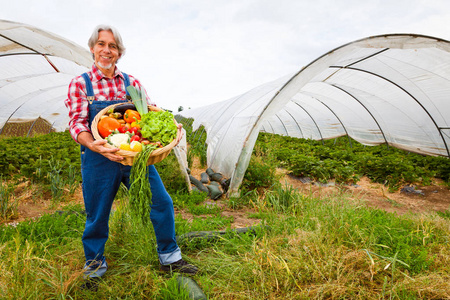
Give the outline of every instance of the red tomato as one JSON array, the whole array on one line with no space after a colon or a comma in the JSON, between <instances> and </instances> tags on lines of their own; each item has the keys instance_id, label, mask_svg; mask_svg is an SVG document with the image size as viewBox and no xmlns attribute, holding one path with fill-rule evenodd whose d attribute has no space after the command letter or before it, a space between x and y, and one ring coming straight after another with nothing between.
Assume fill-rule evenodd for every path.
<instances>
[{"instance_id":1,"label":"red tomato","mask_svg":"<svg viewBox=\"0 0 450 300\"><path fill-rule=\"evenodd\" d=\"M141 139L139 135L133 135L130 139L130 143L134 141L140 141L140 139Z\"/></svg>"},{"instance_id":2,"label":"red tomato","mask_svg":"<svg viewBox=\"0 0 450 300\"><path fill-rule=\"evenodd\" d=\"M139 130L137 127L130 127L132 128L128 129L128 131L134 134L137 134Z\"/></svg>"}]
</instances>

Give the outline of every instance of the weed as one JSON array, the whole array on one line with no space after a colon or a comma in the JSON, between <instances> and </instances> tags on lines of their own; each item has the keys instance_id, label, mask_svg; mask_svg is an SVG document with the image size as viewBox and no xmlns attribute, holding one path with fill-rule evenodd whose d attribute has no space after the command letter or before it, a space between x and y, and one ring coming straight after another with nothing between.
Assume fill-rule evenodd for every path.
<instances>
[{"instance_id":1,"label":"weed","mask_svg":"<svg viewBox=\"0 0 450 300\"><path fill-rule=\"evenodd\" d=\"M203 202L207 199L207 193L203 192L192 192L189 194L177 192L177 193L171 195L174 203L175 208L181 209L189 207L198 205Z\"/></svg>"},{"instance_id":2,"label":"weed","mask_svg":"<svg viewBox=\"0 0 450 300\"><path fill-rule=\"evenodd\" d=\"M220 215L221 211L222 211L221 208L216 205L212 204L203 204L205 205L193 206L189 206L188 210L189 212L190 213L194 215L205 215L209 214L214 215Z\"/></svg>"},{"instance_id":3,"label":"weed","mask_svg":"<svg viewBox=\"0 0 450 300\"><path fill-rule=\"evenodd\" d=\"M245 192L241 195L237 197L230 197L227 201L227 205L232 209L236 209L234 210L240 209L253 203L260 197L257 190L256 189Z\"/></svg>"},{"instance_id":4,"label":"weed","mask_svg":"<svg viewBox=\"0 0 450 300\"><path fill-rule=\"evenodd\" d=\"M2 176L0 176L0 211L1 217L3 220L7 220L15 217L18 213L17 201L12 199L13 193L14 185L11 185L4 181Z\"/></svg>"},{"instance_id":5,"label":"weed","mask_svg":"<svg viewBox=\"0 0 450 300\"><path fill-rule=\"evenodd\" d=\"M385 201L389 203L394 207L401 207L404 205L400 203L399 203L396 201L389 198L386 198Z\"/></svg>"},{"instance_id":6,"label":"weed","mask_svg":"<svg viewBox=\"0 0 450 300\"><path fill-rule=\"evenodd\" d=\"M274 163L270 163L270 161L266 160L261 156L252 156L242 182L241 187L243 193L253 190L257 188L267 188L273 186L277 181L276 172L276 167Z\"/></svg>"},{"instance_id":7,"label":"weed","mask_svg":"<svg viewBox=\"0 0 450 300\"><path fill-rule=\"evenodd\" d=\"M450 220L450 209L447 210L443 212L439 211L437 211L437 213L438 215L443 218L448 219Z\"/></svg>"},{"instance_id":8,"label":"weed","mask_svg":"<svg viewBox=\"0 0 450 300\"><path fill-rule=\"evenodd\" d=\"M174 276L164 283L163 287L160 290L158 295L156 299L161 300L188 300L192 299L189 294L189 290L184 288L180 288L179 284L177 281L176 275L174 275Z\"/></svg>"},{"instance_id":9,"label":"weed","mask_svg":"<svg viewBox=\"0 0 450 300\"><path fill-rule=\"evenodd\" d=\"M232 222L233 221L231 217L217 216L211 216L213 217L200 218L196 218L190 222L185 220L181 221L181 218L176 217L176 222L177 234L180 234L192 231L202 231L217 230L229 227Z\"/></svg>"},{"instance_id":10,"label":"weed","mask_svg":"<svg viewBox=\"0 0 450 300\"><path fill-rule=\"evenodd\" d=\"M156 167L161 178L165 185L166 189L170 194L175 193L187 193L188 189L188 184L180 168L180 166L176 157L173 153L170 153L165 159L156 165Z\"/></svg>"},{"instance_id":11,"label":"weed","mask_svg":"<svg viewBox=\"0 0 450 300\"><path fill-rule=\"evenodd\" d=\"M289 211L294 204L298 193L296 193L293 187L289 185L287 185L284 187L278 184L274 189L270 191L266 194L265 201L272 210L277 213L285 213Z\"/></svg>"},{"instance_id":12,"label":"weed","mask_svg":"<svg viewBox=\"0 0 450 300\"><path fill-rule=\"evenodd\" d=\"M66 181L62 174L62 170L64 166L64 164L59 161L56 160L52 157L49 161L50 170L47 175L49 179L50 184L50 188L52 195L52 200L55 202L59 201L64 195L64 190L66 183Z\"/></svg>"}]
</instances>

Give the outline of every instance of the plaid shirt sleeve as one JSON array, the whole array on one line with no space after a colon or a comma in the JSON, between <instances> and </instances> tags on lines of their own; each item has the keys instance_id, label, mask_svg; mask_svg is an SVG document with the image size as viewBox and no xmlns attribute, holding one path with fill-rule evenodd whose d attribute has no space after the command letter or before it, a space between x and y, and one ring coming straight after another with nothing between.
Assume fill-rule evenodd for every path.
<instances>
[{"instance_id":1,"label":"plaid shirt sleeve","mask_svg":"<svg viewBox=\"0 0 450 300\"><path fill-rule=\"evenodd\" d=\"M73 79L69 85L68 97L65 101L65 106L68 108L70 121L69 122L69 130L72 137L76 142L79 134L84 131L91 132L89 127L88 110L88 103L86 93L85 83L81 76L78 76Z\"/></svg>"}]
</instances>

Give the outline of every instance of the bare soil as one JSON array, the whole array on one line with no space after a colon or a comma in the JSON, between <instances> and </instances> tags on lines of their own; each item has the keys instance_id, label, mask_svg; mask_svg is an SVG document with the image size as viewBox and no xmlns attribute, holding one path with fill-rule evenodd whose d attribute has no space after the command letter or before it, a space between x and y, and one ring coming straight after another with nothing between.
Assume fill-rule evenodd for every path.
<instances>
[{"instance_id":1,"label":"bare soil","mask_svg":"<svg viewBox=\"0 0 450 300\"><path fill-rule=\"evenodd\" d=\"M288 184L303 194L318 197L324 197L338 193L347 192L353 199L362 199L367 206L380 209L401 215L407 213L419 213L424 214L439 211L443 212L450 209L450 189L441 182L435 181L431 186L411 186L413 192L398 191L391 193L384 185L372 182L367 178L363 178L355 185L322 185L312 182L303 183L304 179L289 175L280 169L280 183ZM53 203L50 193L41 193L38 186L34 186L29 181L16 186L14 199L18 201L18 215L12 220L5 221L2 223L15 224L25 220L37 218L42 215L64 209L64 206L83 203L81 189L77 189L74 194L57 204ZM223 210L222 215L233 218L232 228L241 228L259 224L260 220L248 217L254 212L251 208L231 209L227 206L227 201L223 196L217 200L208 199L207 204L220 206ZM200 179L200 175L204 170L194 164L190 174ZM187 219L194 219L186 211L175 211Z\"/></svg>"}]
</instances>

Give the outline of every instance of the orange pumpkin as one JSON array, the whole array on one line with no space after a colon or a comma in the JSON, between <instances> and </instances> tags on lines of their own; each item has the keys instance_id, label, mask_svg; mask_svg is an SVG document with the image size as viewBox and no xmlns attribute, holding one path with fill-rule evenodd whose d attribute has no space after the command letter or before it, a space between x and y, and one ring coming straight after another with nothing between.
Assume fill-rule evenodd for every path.
<instances>
[{"instance_id":1,"label":"orange pumpkin","mask_svg":"<svg viewBox=\"0 0 450 300\"><path fill-rule=\"evenodd\" d=\"M124 114L124 118L125 122L130 123L135 122L141 119L141 117L138 111L129 109L127 110L126 110Z\"/></svg>"},{"instance_id":2,"label":"orange pumpkin","mask_svg":"<svg viewBox=\"0 0 450 300\"><path fill-rule=\"evenodd\" d=\"M97 125L98 131L101 137L106 138L110 133L116 129L120 128L121 126L120 122L116 119L108 116L107 117L101 118Z\"/></svg>"}]
</instances>

